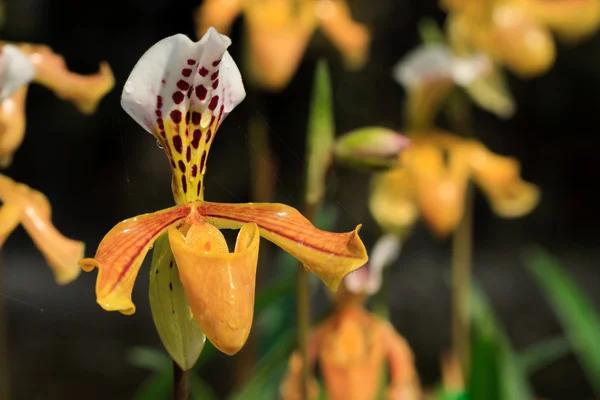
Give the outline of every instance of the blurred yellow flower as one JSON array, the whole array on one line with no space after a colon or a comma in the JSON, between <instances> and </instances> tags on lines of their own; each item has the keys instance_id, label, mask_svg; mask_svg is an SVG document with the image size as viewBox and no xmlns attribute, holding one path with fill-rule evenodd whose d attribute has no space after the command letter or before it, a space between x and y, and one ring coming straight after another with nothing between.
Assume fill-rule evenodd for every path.
<instances>
[{"instance_id":1,"label":"blurred yellow flower","mask_svg":"<svg viewBox=\"0 0 600 400\"><path fill-rule=\"evenodd\" d=\"M0 248L12 231L21 223L42 253L54 273L57 283L62 284L68 283L75 279L81 272L77 261L84 255L84 243L65 238L53 225L51 221L51 210L49 202L43 194L0 174L0 201L2 205L0 209Z\"/></svg>"},{"instance_id":2,"label":"blurred yellow flower","mask_svg":"<svg viewBox=\"0 0 600 400\"><path fill-rule=\"evenodd\" d=\"M386 383L386 400L417 400L421 398L421 387L414 363L414 356L407 341L398 333L390 323L369 312L362 306L366 296L353 294L343 285L335 296L336 310L314 330L309 339L308 359L311 369L318 360L328 400L349 400L376 399L381 386L384 364L388 366L389 379ZM298 352L294 352L290 358L287 372L280 387L280 399L285 400L300 400L302 358ZM314 377L310 383L308 400L318 399L318 386Z\"/></svg>"},{"instance_id":3,"label":"blurred yellow flower","mask_svg":"<svg viewBox=\"0 0 600 400\"><path fill-rule=\"evenodd\" d=\"M463 214L467 184L471 178L483 191L497 215L507 218L520 217L530 212L539 202L540 192L536 186L520 179L520 164L513 158L500 156L492 153L482 144L474 140L467 140L442 131L423 131L410 134L412 145L400 154L398 168L379 174L374 179L369 204L372 215L383 229L403 236L408 233L420 215L437 236L444 237L451 233L459 223Z\"/></svg>"},{"instance_id":4,"label":"blurred yellow flower","mask_svg":"<svg viewBox=\"0 0 600 400\"><path fill-rule=\"evenodd\" d=\"M449 11L448 30L449 38L455 50L466 53L482 51L489 55L494 61L505 66L522 77L533 77L546 72L553 64L555 57L555 45L551 34L552 30L562 39L569 42L579 40L595 32L600 24L600 0L441 0L442 6Z\"/></svg>"},{"instance_id":5,"label":"blurred yellow flower","mask_svg":"<svg viewBox=\"0 0 600 400\"><path fill-rule=\"evenodd\" d=\"M202 37L209 27L213 26L220 32L227 33L238 14L244 13L247 35L250 78L263 88L274 91L279 91L286 87L295 73L311 38L316 29L320 28L323 33L342 54L346 63L349 68L360 68L366 63L370 41L370 34L365 26L353 20L346 0L205 0L195 13L196 33L197 37Z\"/></svg>"}]
</instances>

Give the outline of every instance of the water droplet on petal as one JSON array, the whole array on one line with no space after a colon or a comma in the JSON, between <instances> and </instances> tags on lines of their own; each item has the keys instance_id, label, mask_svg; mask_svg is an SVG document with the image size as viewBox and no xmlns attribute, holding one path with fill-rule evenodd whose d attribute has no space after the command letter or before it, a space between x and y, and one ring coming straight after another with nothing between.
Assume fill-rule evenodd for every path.
<instances>
[{"instance_id":1,"label":"water droplet on petal","mask_svg":"<svg viewBox=\"0 0 600 400\"><path fill-rule=\"evenodd\" d=\"M164 148L160 141L158 139L156 142L157 147L161 149L162 149Z\"/></svg>"},{"instance_id":2,"label":"water droplet on petal","mask_svg":"<svg viewBox=\"0 0 600 400\"><path fill-rule=\"evenodd\" d=\"M124 90L126 94L130 94L133 93L134 90L133 85L131 81L128 81L125 83Z\"/></svg>"}]
</instances>

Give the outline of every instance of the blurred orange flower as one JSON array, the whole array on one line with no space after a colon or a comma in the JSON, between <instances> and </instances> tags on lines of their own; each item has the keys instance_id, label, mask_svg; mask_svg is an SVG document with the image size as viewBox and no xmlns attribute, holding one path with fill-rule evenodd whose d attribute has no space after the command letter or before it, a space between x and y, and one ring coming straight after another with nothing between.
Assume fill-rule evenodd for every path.
<instances>
[{"instance_id":1,"label":"blurred orange flower","mask_svg":"<svg viewBox=\"0 0 600 400\"><path fill-rule=\"evenodd\" d=\"M364 25L353 21L349 7L345 0L205 0L195 13L196 36L201 38L210 26L215 26L219 31L227 33L238 14L244 13L247 34L249 69L251 77L259 86L272 91L279 91L286 87L295 73L315 29L320 28L323 33L342 54L348 67L356 69L362 67L367 59L370 40L370 33Z\"/></svg>"},{"instance_id":2,"label":"blurred orange flower","mask_svg":"<svg viewBox=\"0 0 600 400\"><path fill-rule=\"evenodd\" d=\"M57 283L64 284L71 282L79 275L80 271L78 261L84 254L84 243L65 238L54 226L51 221L51 210L49 202L43 194L0 174L0 200L3 204L0 208L0 248L12 231L21 223L44 256L54 273Z\"/></svg>"},{"instance_id":3,"label":"blurred orange flower","mask_svg":"<svg viewBox=\"0 0 600 400\"><path fill-rule=\"evenodd\" d=\"M520 166L516 159L494 154L478 141L463 139L444 131L430 131L426 132L415 132L410 135L412 145L399 155L399 167L380 174L374 177L369 204L372 215L383 229L403 236L408 233L420 215L437 236L444 237L451 233L460 221L463 214L467 184L471 178L483 191L497 215L507 218L520 217L530 212L539 202L540 192L536 186L520 179Z\"/></svg>"},{"instance_id":4,"label":"blurred orange flower","mask_svg":"<svg viewBox=\"0 0 600 400\"><path fill-rule=\"evenodd\" d=\"M390 323L368 312L363 306L364 296L354 294L342 287L336 295L336 311L314 330L309 340L308 361L312 367L317 360L322 372L327 398L334 400L358 400L375 399L380 389L385 362L389 368L389 381L386 391L386 400L416 400L421 398L421 389L414 362L413 354L406 340L398 334ZM287 373L280 387L281 400L300 400L300 392L302 361L301 356L295 351L290 359ZM318 399L318 387L316 381L312 379L309 392L309 399Z\"/></svg>"},{"instance_id":5,"label":"blurred orange flower","mask_svg":"<svg viewBox=\"0 0 600 400\"><path fill-rule=\"evenodd\" d=\"M109 65L105 62L100 63L100 69L97 73L89 75L82 75L70 72L62 57L46 46L26 43L17 45L10 45L5 43L0 45L0 57L4 58L8 49L9 53L5 56L15 56L15 50L26 56L28 61L20 59L17 66L26 70L31 69L33 82L43 85L53 91L59 98L73 102L80 111L85 114L93 114L99 102L114 86L114 78ZM11 96L2 96L0 107L0 168L6 168L11 164L14 154L19 147L24 137L26 124L25 113L25 104L29 79L13 90ZM10 71L17 74L19 71Z\"/></svg>"},{"instance_id":6,"label":"blurred orange flower","mask_svg":"<svg viewBox=\"0 0 600 400\"><path fill-rule=\"evenodd\" d=\"M523 77L537 76L547 71L553 65L556 49L551 33L555 32L560 38L568 42L580 40L596 31L600 23L600 1L595 0L441 0L442 6L449 11L448 30L449 38L455 50L464 53L483 51L495 61Z\"/></svg>"}]
</instances>

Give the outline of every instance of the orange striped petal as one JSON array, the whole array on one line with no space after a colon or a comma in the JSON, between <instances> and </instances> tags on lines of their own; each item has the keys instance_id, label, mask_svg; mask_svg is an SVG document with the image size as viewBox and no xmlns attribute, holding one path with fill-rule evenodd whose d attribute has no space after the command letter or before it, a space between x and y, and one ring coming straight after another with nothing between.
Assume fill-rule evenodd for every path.
<instances>
[{"instance_id":1,"label":"orange striped petal","mask_svg":"<svg viewBox=\"0 0 600 400\"><path fill-rule=\"evenodd\" d=\"M96 285L97 302L107 311L119 311L124 314L129 315L135 313L135 306L131 300L131 294L136 276L144 258L156 239L171 226L187 216L190 211L190 207L187 203L178 206L152 213L124 220L111 229L101 242L94 258L87 258L79 261L80 268L89 272L96 266L99 270Z\"/></svg>"},{"instance_id":2,"label":"orange striped petal","mask_svg":"<svg viewBox=\"0 0 600 400\"><path fill-rule=\"evenodd\" d=\"M353 231L345 233L334 233L321 230L312 225L310 221L303 216L295 209L287 205L272 203L261 203L231 204L204 202L197 205L197 212L219 228L237 229L249 222L255 222L258 226L261 236L277 245L300 261L308 271L315 273L331 290L336 291L341 281L345 275L365 264L368 259L366 249L358 234L360 225Z\"/></svg>"},{"instance_id":3,"label":"orange striped petal","mask_svg":"<svg viewBox=\"0 0 600 400\"><path fill-rule=\"evenodd\" d=\"M245 224L239 232L234 253L229 253L225 239L220 231L214 225L202 222L193 224L185 236L177 229L173 227L169 229L169 242L178 267L181 280L195 319L201 329L216 348L229 355L237 353L244 345L248 337L253 320L256 274L260 238L257 225L253 223Z\"/></svg>"}]
</instances>

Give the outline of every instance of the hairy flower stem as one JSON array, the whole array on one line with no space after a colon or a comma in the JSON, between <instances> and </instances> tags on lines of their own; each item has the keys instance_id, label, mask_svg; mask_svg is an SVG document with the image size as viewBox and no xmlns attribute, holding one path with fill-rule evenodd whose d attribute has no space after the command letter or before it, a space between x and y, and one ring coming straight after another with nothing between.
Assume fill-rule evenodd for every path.
<instances>
[{"instance_id":1,"label":"hairy flower stem","mask_svg":"<svg viewBox=\"0 0 600 400\"><path fill-rule=\"evenodd\" d=\"M188 371L182 370L173 360L173 400L188 400Z\"/></svg>"},{"instance_id":2,"label":"hairy flower stem","mask_svg":"<svg viewBox=\"0 0 600 400\"><path fill-rule=\"evenodd\" d=\"M470 325L469 298L471 290L472 260L472 230L473 208L473 191L471 185L468 185L466 191L464 213L462 220L454 233L452 247L451 279L452 299L452 320L451 324L453 351L458 355L462 368L463 376L468 377L470 365ZM455 131L466 136L473 136L471 105L463 92L455 92L448 103L447 114L449 122Z\"/></svg>"},{"instance_id":3,"label":"hairy flower stem","mask_svg":"<svg viewBox=\"0 0 600 400\"><path fill-rule=\"evenodd\" d=\"M297 319L297 334L298 346L302 358L301 385L300 391L302 400L308 400L310 376L310 370L308 360L308 337L311 323L310 308L311 304L310 299L310 287L309 274L305 269L303 265L299 264L297 268L296 277L296 293L297 309L296 313ZM319 204L306 204L304 216L312 222L314 221Z\"/></svg>"}]
</instances>

